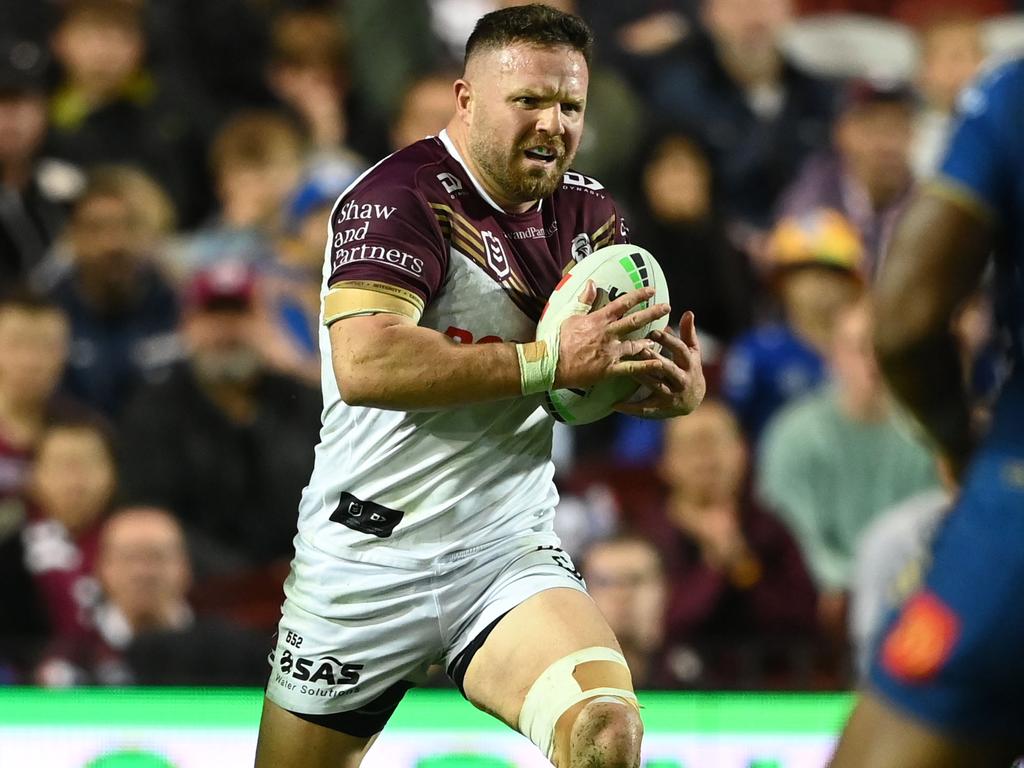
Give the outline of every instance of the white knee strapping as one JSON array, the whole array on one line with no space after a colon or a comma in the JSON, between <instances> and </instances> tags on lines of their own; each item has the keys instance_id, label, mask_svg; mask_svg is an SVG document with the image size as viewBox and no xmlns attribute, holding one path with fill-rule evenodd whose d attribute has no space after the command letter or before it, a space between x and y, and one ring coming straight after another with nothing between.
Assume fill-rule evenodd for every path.
<instances>
[{"instance_id":1,"label":"white knee strapping","mask_svg":"<svg viewBox=\"0 0 1024 768\"><path fill-rule=\"evenodd\" d=\"M527 694L519 718L519 730L541 749L548 758L552 759L554 751L554 732L557 721L566 711L576 704L587 699L596 698L638 706L635 694L631 690L607 687L594 688L583 690L573 675L575 668L582 663L594 661L608 661L620 664L628 669L625 659L621 654L607 647L590 647L571 654L553 663L536 680Z\"/></svg>"}]
</instances>

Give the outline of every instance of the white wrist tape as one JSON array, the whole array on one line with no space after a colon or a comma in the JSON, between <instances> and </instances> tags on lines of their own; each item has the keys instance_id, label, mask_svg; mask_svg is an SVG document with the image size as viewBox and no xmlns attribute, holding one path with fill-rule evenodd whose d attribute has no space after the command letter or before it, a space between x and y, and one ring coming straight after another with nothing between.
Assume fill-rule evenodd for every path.
<instances>
[{"instance_id":1,"label":"white wrist tape","mask_svg":"<svg viewBox=\"0 0 1024 768\"><path fill-rule=\"evenodd\" d=\"M559 349L559 336L557 332L550 338L539 339L529 343L517 344L516 348L520 369L521 390L523 395L528 395L548 391L553 388L557 368Z\"/></svg>"}]
</instances>

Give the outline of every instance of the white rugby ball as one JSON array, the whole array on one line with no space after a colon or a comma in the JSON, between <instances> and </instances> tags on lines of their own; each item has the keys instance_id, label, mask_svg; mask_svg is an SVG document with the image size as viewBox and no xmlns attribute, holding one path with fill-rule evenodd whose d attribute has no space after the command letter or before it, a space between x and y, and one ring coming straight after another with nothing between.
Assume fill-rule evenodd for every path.
<instances>
[{"instance_id":1,"label":"white rugby ball","mask_svg":"<svg viewBox=\"0 0 1024 768\"><path fill-rule=\"evenodd\" d=\"M591 311L598 309L624 293L644 287L653 287L656 292L652 303L669 303L668 287L661 267L647 250L632 244L619 244L602 248L586 256L566 274L549 298L537 327L537 338L548 336L568 318L578 295L582 292L588 279L594 281L599 294ZM636 395L641 385L630 377L615 377L600 382L587 389L554 389L545 394L544 408L553 418L571 425L587 424L611 414L615 405ZM623 338L643 339L652 331L664 329L668 323L668 317L661 317ZM648 307L648 302L642 302L630 312Z\"/></svg>"}]
</instances>

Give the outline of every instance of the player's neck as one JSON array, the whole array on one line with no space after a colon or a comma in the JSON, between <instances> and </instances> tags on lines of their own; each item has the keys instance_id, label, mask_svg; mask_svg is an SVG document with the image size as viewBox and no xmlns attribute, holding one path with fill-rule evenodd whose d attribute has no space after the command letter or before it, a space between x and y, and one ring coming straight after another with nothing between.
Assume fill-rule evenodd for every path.
<instances>
[{"instance_id":1,"label":"player's neck","mask_svg":"<svg viewBox=\"0 0 1024 768\"><path fill-rule=\"evenodd\" d=\"M452 121L446 129L449 138L457 150L466 169L494 202L506 212L515 214L524 213L537 206L538 201L534 200L523 203L508 200L475 161L470 152L467 137L460 123Z\"/></svg>"}]
</instances>

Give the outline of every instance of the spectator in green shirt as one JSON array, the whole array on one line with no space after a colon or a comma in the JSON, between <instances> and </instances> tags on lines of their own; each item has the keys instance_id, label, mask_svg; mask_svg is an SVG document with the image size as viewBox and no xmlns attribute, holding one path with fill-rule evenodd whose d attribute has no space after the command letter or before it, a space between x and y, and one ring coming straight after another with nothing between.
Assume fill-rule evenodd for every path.
<instances>
[{"instance_id":1,"label":"spectator in green shirt","mask_svg":"<svg viewBox=\"0 0 1024 768\"><path fill-rule=\"evenodd\" d=\"M830 357L834 382L804 397L781 412L767 425L759 459L759 493L793 529L819 591L819 619L824 629L838 638L843 636L852 557L861 534L878 513L924 489L939 485L934 463L928 449L913 440L892 405L881 378L871 348L871 311L866 300L843 311L838 320Z\"/></svg>"}]
</instances>

